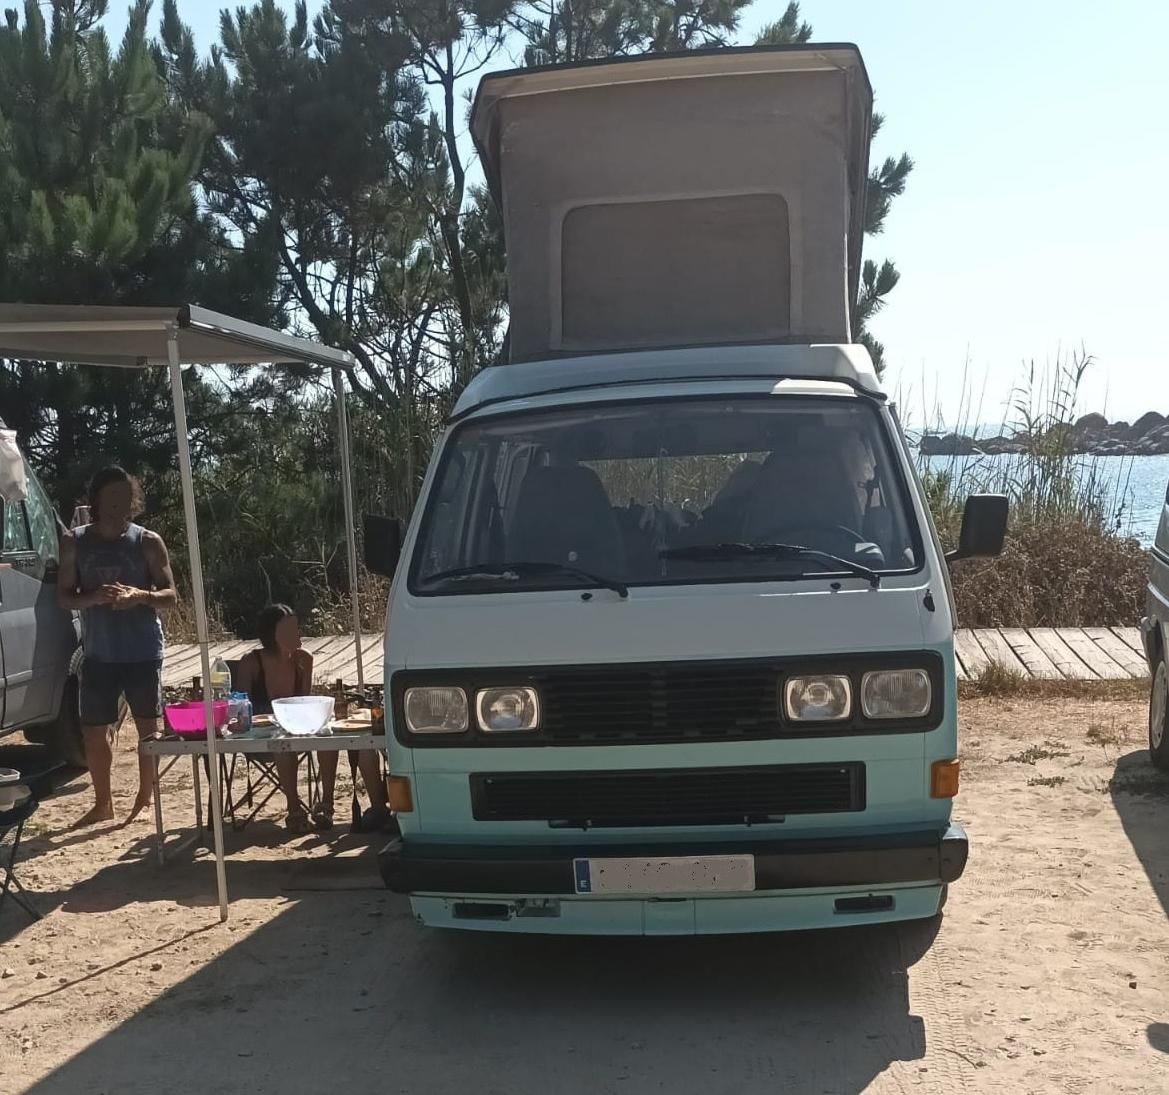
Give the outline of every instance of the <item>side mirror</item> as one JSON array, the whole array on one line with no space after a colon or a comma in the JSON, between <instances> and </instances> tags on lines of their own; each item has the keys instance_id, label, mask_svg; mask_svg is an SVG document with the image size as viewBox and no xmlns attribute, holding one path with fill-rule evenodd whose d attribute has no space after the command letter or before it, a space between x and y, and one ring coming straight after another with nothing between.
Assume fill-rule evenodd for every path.
<instances>
[{"instance_id":1,"label":"side mirror","mask_svg":"<svg viewBox=\"0 0 1169 1095\"><path fill-rule=\"evenodd\" d=\"M946 554L946 562L952 562L969 558L998 556L1002 551L1007 527L1009 507L1008 497L1002 495L983 494L970 496L967 500L963 515L958 548Z\"/></svg>"},{"instance_id":2,"label":"side mirror","mask_svg":"<svg viewBox=\"0 0 1169 1095\"><path fill-rule=\"evenodd\" d=\"M366 568L372 573L391 579L393 579L401 553L403 534L401 522L395 519L365 514L363 521L364 560Z\"/></svg>"}]
</instances>

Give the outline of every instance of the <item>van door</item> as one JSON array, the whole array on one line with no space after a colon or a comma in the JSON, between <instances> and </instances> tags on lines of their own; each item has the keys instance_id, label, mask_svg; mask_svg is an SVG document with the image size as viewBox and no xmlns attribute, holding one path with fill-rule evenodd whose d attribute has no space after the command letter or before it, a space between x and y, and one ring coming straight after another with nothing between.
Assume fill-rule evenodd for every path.
<instances>
[{"instance_id":1,"label":"van door","mask_svg":"<svg viewBox=\"0 0 1169 1095\"><path fill-rule=\"evenodd\" d=\"M0 561L0 731L7 727L5 712L6 707L7 685L4 652L5 614L3 596L4 592L6 564Z\"/></svg>"},{"instance_id":2,"label":"van door","mask_svg":"<svg viewBox=\"0 0 1169 1095\"><path fill-rule=\"evenodd\" d=\"M5 700L4 727L16 726L31 706L30 688L32 676L32 662L31 649L35 642L35 610L34 583L29 580L28 573L35 563L24 502L3 501L3 538L0 553L0 626L3 630L5 655L4 666L5 675L4 688Z\"/></svg>"},{"instance_id":3,"label":"van door","mask_svg":"<svg viewBox=\"0 0 1169 1095\"><path fill-rule=\"evenodd\" d=\"M54 717L77 638L71 614L57 606L56 580L59 558L59 541L54 511L39 483L30 477L27 501L3 503L3 540L0 546L0 627L3 631L4 669L4 697L3 726L7 728L36 724Z\"/></svg>"},{"instance_id":4,"label":"van door","mask_svg":"<svg viewBox=\"0 0 1169 1095\"><path fill-rule=\"evenodd\" d=\"M1161 628L1161 649L1163 649L1169 622L1169 489L1167 489L1151 556L1151 560L1147 607L1150 624L1155 628Z\"/></svg>"}]
</instances>

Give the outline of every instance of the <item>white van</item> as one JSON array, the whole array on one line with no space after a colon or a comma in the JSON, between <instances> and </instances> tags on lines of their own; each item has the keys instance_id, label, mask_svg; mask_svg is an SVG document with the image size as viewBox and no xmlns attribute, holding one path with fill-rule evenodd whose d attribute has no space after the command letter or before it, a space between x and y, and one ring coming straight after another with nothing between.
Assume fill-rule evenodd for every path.
<instances>
[{"instance_id":1,"label":"white van","mask_svg":"<svg viewBox=\"0 0 1169 1095\"><path fill-rule=\"evenodd\" d=\"M0 473L0 482L9 486L0 492L0 689L0 737L21 729L29 740L50 746L61 760L78 765L85 764L78 704L78 683L81 664L80 627L76 614L58 607L56 589L60 523L50 499L15 443L15 434L0 422L5 459L13 462Z\"/></svg>"},{"instance_id":2,"label":"white van","mask_svg":"<svg viewBox=\"0 0 1169 1095\"><path fill-rule=\"evenodd\" d=\"M383 877L427 925L509 931L663 934L752 931L932 917L967 860L967 836L950 820L958 773L954 623L947 568L903 434L864 349L852 343L872 94L854 46L712 52L492 75L482 82L472 123L489 181L504 211L509 257L512 363L480 373L458 400L407 532L384 519L366 522L368 566L394 577L386 629L386 707L393 792L402 834L381 855ZM1005 534L1005 499L971 498L956 557L996 553Z\"/></svg>"},{"instance_id":3,"label":"white van","mask_svg":"<svg viewBox=\"0 0 1169 1095\"><path fill-rule=\"evenodd\" d=\"M1142 636L1152 680L1149 713L1149 753L1154 766L1169 771L1169 641L1169 526L1169 490L1167 492L1151 555L1150 575L1147 593L1147 612L1141 624Z\"/></svg>"}]
</instances>

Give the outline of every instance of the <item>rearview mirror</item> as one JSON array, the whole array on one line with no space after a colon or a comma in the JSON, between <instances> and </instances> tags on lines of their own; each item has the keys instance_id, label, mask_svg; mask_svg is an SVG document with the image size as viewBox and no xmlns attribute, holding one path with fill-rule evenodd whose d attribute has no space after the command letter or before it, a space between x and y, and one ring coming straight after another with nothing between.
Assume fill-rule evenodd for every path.
<instances>
[{"instance_id":1,"label":"rearview mirror","mask_svg":"<svg viewBox=\"0 0 1169 1095\"><path fill-rule=\"evenodd\" d=\"M366 568L372 573L391 579L393 579L401 553L403 533L401 522L395 519L366 514L363 519L364 560Z\"/></svg>"},{"instance_id":2,"label":"rearview mirror","mask_svg":"<svg viewBox=\"0 0 1169 1095\"><path fill-rule=\"evenodd\" d=\"M967 500L961 527L958 548L946 554L946 562L952 562L969 558L998 556L1002 551L1007 527L1009 507L1008 497L1001 495L982 494L970 496Z\"/></svg>"}]
</instances>

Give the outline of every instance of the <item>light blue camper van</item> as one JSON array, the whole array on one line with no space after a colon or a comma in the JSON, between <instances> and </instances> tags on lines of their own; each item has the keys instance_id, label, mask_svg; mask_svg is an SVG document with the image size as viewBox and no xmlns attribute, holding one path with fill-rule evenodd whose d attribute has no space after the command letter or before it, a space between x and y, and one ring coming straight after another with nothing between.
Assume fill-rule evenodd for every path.
<instances>
[{"instance_id":1,"label":"light blue camper van","mask_svg":"<svg viewBox=\"0 0 1169 1095\"><path fill-rule=\"evenodd\" d=\"M489 181L505 216L509 258L512 363L483 371L459 398L408 529L371 519L365 543L370 567L395 576L386 621L386 677L390 759L401 834L381 855L383 877L426 925L535 933L675 934L777 930L932 917L967 861L967 836L950 818L958 771L954 623L947 568L903 434L863 347L852 343L871 108L870 90L857 49L847 46L703 53L492 75L482 82L472 123ZM1005 531L1005 499L972 498L956 556L996 553Z\"/></svg>"}]
</instances>

